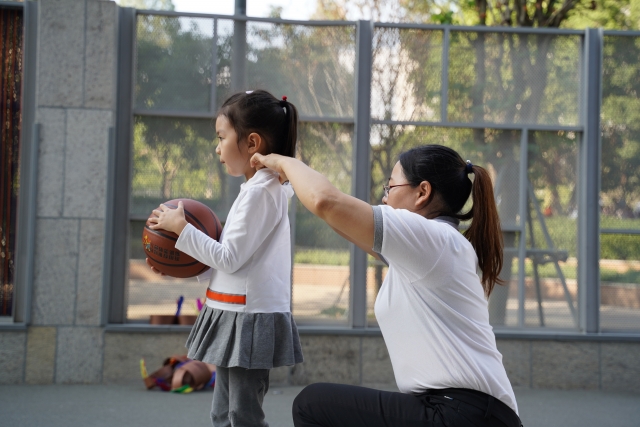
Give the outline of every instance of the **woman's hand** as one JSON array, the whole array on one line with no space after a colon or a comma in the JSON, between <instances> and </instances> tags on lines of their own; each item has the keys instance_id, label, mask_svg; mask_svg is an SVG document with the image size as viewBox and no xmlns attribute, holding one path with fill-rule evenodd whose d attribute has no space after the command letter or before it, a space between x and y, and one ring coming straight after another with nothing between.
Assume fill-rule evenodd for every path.
<instances>
[{"instance_id":1,"label":"woman's hand","mask_svg":"<svg viewBox=\"0 0 640 427\"><path fill-rule=\"evenodd\" d=\"M146 258L146 262L150 268L154 273L159 274L163 276L165 276L165 274L161 272L154 267L153 266L150 261L149 258Z\"/></svg>"},{"instance_id":2,"label":"woman's hand","mask_svg":"<svg viewBox=\"0 0 640 427\"><path fill-rule=\"evenodd\" d=\"M151 212L156 216L148 218L149 228L154 230L159 229L163 229L174 233L180 235L185 226L188 224L185 218L183 203L181 200L176 209L172 209L167 206L162 204L156 209Z\"/></svg>"},{"instance_id":3,"label":"woman's hand","mask_svg":"<svg viewBox=\"0 0 640 427\"><path fill-rule=\"evenodd\" d=\"M266 156L259 153L255 153L250 160L250 165L258 170L264 168L268 168L278 173L279 175L279 179L281 183L288 181L288 179L282 168L282 161L287 157L275 154L270 154Z\"/></svg>"},{"instance_id":4,"label":"woman's hand","mask_svg":"<svg viewBox=\"0 0 640 427\"><path fill-rule=\"evenodd\" d=\"M340 191L325 177L302 162L294 158L272 154L266 156L256 153L250 158L251 166L259 169L265 167L279 173L281 182L289 180L296 193L298 200L312 213L324 221L345 238L373 255L372 249L374 238L374 227L372 207L367 203Z\"/></svg>"}]
</instances>

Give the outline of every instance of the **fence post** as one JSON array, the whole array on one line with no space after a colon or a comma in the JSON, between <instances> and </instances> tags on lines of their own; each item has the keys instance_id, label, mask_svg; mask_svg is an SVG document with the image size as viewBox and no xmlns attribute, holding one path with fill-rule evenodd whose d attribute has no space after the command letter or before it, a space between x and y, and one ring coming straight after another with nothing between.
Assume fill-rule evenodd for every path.
<instances>
[{"instance_id":1,"label":"fence post","mask_svg":"<svg viewBox=\"0 0 640 427\"><path fill-rule=\"evenodd\" d=\"M600 126L602 51L603 34L601 29L585 29L584 56L585 77L583 84L584 99L582 119L584 126L584 133L579 155L579 211L578 234L578 265L580 321L580 329L585 333L599 333L600 280L599 258L600 254L599 225L600 170L601 150L601 130Z\"/></svg>"},{"instance_id":2,"label":"fence post","mask_svg":"<svg viewBox=\"0 0 640 427\"><path fill-rule=\"evenodd\" d=\"M103 302L101 318L101 324L116 323L124 323L126 319L125 292L125 282L128 260L128 243L129 232L115 232L115 230L129 230L129 203L131 179L131 158L133 134L133 102L135 66L136 10L132 8L118 8L117 61L116 131L110 132L109 163L107 197L105 217L105 251L103 275Z\"/></svg>"},{"instance_id":3,"label":"fence post","mask_svg":"<svg viewBox=\"0 0 640 427\"><path fill-rule=\"evenodd\" d=\"M233 93L240 92L247 89L246 61L247 41L246 33L247 21L236 18L246 18L246 0L235 0L234 30L232 42L231 61L231 89ZM224 222L233 203L240 191L240 186L244 181L244 177L234 177L230 175L226 177L226 196ZM214 76L213 84L215 85L216 81Z\"/></svg>"},{"instance_id":4,"label":"fence post","mask_svg":"<svg viewBox=\"0 0 640 427\"><path fill-rule=\"evenodd\" d=\"M356 72L355 127L354 134L355 144L353 155L352 193L356 197L367 202L369 201L370 186L370 112L373 26L371 21L361 20L358 23L356 55ZM349 318L352 328L365 328L367 321L366 317L367 309L366 289L367 279L367 253L351 244L350 281L351 285Z\"/></svg>"}]
</instances>

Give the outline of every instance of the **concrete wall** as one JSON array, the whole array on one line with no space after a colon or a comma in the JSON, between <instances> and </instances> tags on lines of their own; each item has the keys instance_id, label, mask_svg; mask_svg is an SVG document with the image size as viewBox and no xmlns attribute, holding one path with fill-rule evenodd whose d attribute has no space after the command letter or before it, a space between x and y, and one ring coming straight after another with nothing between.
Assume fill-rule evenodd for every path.
<instances>
[{"instance_id":1,"label":"concrete wall","mask_svg":"<svg viewBox=\"0 0 640 427\"><path fill-rule=\"evenodd\" d=\"M139 360L144 357L150 370L158 368L166 356L185 353L186 333L130 332L107 331L100 324L101 310L108 133L108 128L114 125L115 107L117 16L115 3L95 0L40 0L39 5L39 33L37 59L37 122L42 125L38 167L37 221L32 323L26 330L0 330L0 384L102 383L139 381ZM545 388L569 388L640 391L640 343L526 340L497 340L509 377L514 386ZM387 351L381 337L302 334L301 339L306 362L296 367L275 369L271 375L273 384L306 384L321 381L355 384L392 386L394 381Z\"/></svg>"},{"instance_id":2,"label":"concrete wall","mask_svg":"<svg viewBox=\"0 0 640 427\"><path fill-rule=\"evenodd\" d=\"M516 340L498 339L497 346L503 357L503 363L513 387L553 389L590 389L612 391L640 392L640 343L598 342L543 340ZM331 382L369 386L394 386L395 382L387 350L382 337L370 337L303 334L301 340L305 362L298 366L273 369L271 376L272 383L286 385L304 385L316 382ZM163 358L173 354L183 354L187 334L175 333L170 334L107 332L105 338L104 373L103 382L116 383L139 379L139 359L144 357L150 370L160 368Z\"/></svg>"}]
</instances>

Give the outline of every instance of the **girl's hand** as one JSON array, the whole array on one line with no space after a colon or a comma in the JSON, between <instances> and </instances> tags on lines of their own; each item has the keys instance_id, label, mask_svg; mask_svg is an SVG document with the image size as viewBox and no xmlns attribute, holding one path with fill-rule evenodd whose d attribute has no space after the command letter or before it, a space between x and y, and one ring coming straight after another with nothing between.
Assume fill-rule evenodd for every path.
<instances>
[{"instance_id":1,"label":"girl's hand","mask_svg":"<svg viewBox=\"0 0 640 427\"><path fill-rule=\"evenodd\" d=\"M159 274L163 276L165 276L165 274L161 272L151 265L149 258L146 258L146 262L149 266L152 271L157 274Z\"/></svg>"},{"instance_id":2,"label":"girl's hand","mask_svg":"<svg viewBox=\"0 0 640 427\"><path fill-rule=\"evenodd\" d=\"M275 154L270 154L266 156L259 153L256 153L251 157L250 162L251 167L255 167L257 170L264 168L268 168L278 173L280 182L283 183L288 181L288 179L282 168L282 161L287 157Z\"/></svg>"},{"instance_id":3,"label":"girl's hand","mask_svg":"<svg viewBox=\"0 0 640 427\"><path fill-rule=\"evenodd\" d=\"M180 235L185 226L188 224L185 218L183 203L181 200L176 209L172 209L163 204L162 204L151 213L157 216L148 218L149 226L153 230L158 229L163 229L174 233Z\"/></svg>"}]
</instances>

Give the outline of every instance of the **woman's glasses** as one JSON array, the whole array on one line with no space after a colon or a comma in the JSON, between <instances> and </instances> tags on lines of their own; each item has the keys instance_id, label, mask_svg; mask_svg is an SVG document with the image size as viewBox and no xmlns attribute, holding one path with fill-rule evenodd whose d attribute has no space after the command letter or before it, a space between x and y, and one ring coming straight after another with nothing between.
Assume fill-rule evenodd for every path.
<instances>
[{"instance_id":1,"label":"woman's glasses","mask_svg":"<svg viewBox=\"0 0 640 427\"><path fill-rule=\"evenodd\" d=\"M389 192L392 188L410 185L412 184L408 183L407 184L391 185L393 186L387 185L383 185L384 195L384 197L388 197L389 196Z\"/></svg>"}]
</instances>

